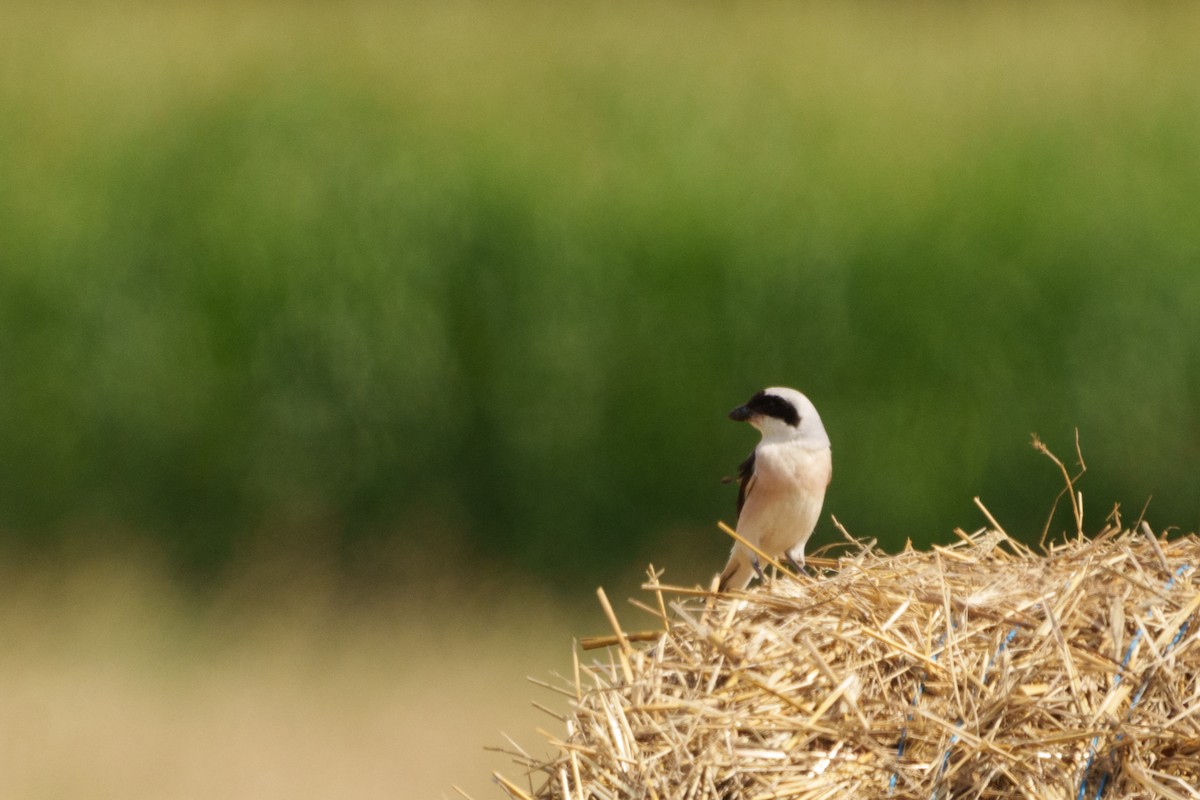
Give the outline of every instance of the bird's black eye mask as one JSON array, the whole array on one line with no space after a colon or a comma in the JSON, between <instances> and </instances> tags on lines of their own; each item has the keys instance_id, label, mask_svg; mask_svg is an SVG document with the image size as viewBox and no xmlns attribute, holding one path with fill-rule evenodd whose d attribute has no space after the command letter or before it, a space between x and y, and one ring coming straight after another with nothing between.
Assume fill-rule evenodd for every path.
<instances>
[{"instance_id":1,"label":"bird's black eye mask","mask_svg":"<svg viewBox=\"0 0 1200 800\"><path fill-rule=\"evenodd\" d=\"M779 419L792 427L798 427L800 423L800 416L798 411L790 402L776 395L768 394L764 391L759 391L744 405L748 410L754 413Z\"/></svg>"}]
</instances>

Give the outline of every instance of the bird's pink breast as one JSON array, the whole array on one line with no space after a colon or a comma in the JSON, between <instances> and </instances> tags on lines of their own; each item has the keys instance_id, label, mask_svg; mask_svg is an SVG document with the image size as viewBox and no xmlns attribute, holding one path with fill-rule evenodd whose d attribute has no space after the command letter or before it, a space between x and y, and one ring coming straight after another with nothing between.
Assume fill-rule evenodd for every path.
<instances>
[{"instance_id":1,"label":"bird's pink breast","mask_svg":"<svg viewBox=\"0 0 1200 800\"><path fill-rule=\"evenodd\" d=\"M829 449L809 450L792 447L763 447L756 453L755 483L739 518L738 531L769 553L778 553L806 540L810 536L819 516L831 474L831 459Z\"/></svg>"}]
</instances>

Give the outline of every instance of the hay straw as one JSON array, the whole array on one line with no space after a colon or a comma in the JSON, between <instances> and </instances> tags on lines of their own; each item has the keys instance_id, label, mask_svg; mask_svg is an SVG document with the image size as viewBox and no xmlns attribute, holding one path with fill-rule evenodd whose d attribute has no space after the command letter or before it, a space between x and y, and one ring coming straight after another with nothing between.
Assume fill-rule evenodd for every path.
<instances>
[{"instance_id":1,"label":"hay straw","mask_svg":"<svg viewBox=\"0 0 1200 800\"><path fill-rule=\"evenodd\" d=\"M575 700L562 739L550 737L557 754L545 761L521 757L533 794L506 779L497 779L511 797L541 800L643 798L682 800L865 798L1044 798L1068 800L1165 797L1200 799L1200 538L1166 539L1110 526L1092 541L1076 535L1038 555L992 525L951 545L887 555L866 546L838 560L838 569L816 580L780 576L751 592L728 595L663 586L652 568L647 586L657 599L648 609L663 623L659 597L674 596L664 630L654 631L655 643L635 647L605 601L616 643L607 662L578 665L574 685L562 689ZM1073 513L1081 514L1082 504L1070 486Z\"/></svg>"}]
</instances>

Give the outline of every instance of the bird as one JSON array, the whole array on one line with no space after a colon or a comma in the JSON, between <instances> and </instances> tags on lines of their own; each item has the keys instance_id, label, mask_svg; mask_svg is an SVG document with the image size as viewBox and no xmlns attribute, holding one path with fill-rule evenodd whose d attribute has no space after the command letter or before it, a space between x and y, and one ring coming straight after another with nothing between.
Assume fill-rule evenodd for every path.
<instances>
[{"instance_id":1,"label":"bird","mask_svg":"<svg viewBox=\"0 0 1200 800\"><path fill-rule=\"evenodd\" d=\"M748 422L761 433L761 440L738 469L737 533L772 558L782 556L798 571L803 571L805 546L819 518L832 473L830 440L815 407L803 393L787 387L770 387L757 392L748 401L729 412L729 419ZM741 542L736 542L719 579L719 591L745 589L755 575L763 578L758 556Z\"/></svg>"}]
</instances>

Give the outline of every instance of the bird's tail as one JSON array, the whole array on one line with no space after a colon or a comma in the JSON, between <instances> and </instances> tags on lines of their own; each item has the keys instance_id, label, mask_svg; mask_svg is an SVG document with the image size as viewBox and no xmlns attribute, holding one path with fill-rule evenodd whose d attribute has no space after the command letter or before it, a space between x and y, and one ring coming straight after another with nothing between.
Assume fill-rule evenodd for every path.
<instances>
[{"instance_id":1,"label":"bird's tail","mask_svg":"<svg viewBox=\"0 0 1200 800\"><path fill-rule=\"evenodd\" d=\"M746 588L755 574L754 568L749 554L740 546L735 546L724 569L721 573L718 590L722 592L733 590L741 590Z\"/></svg>"}]
</instances>

